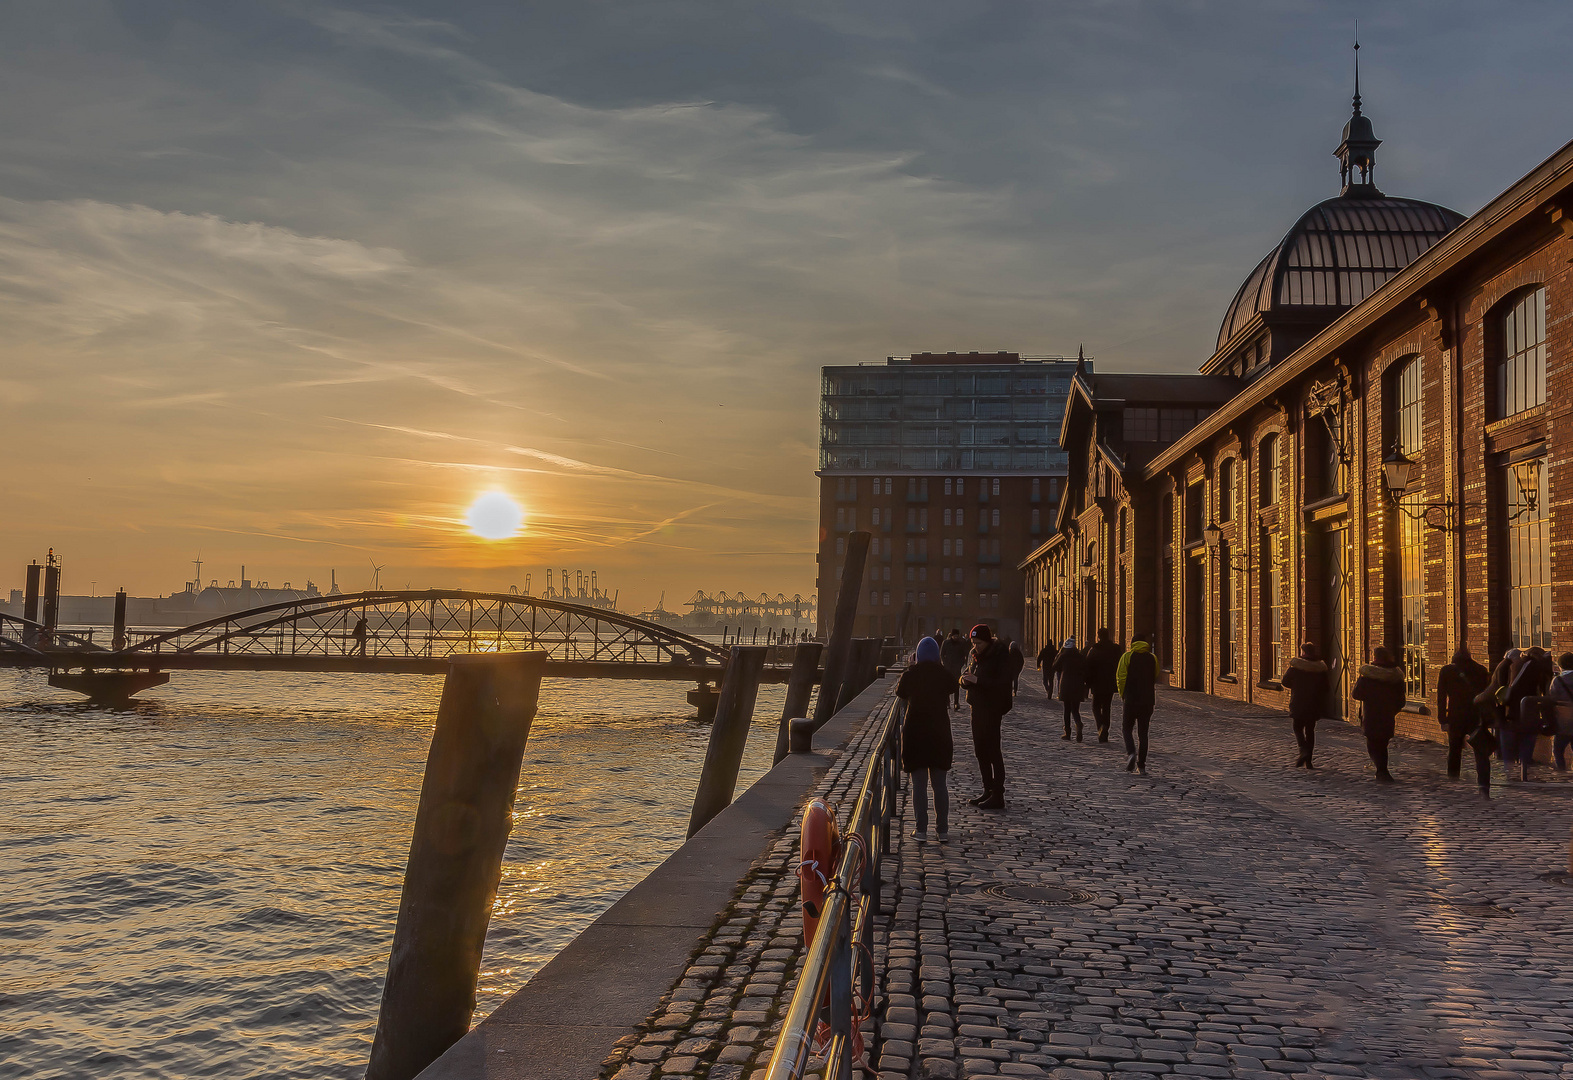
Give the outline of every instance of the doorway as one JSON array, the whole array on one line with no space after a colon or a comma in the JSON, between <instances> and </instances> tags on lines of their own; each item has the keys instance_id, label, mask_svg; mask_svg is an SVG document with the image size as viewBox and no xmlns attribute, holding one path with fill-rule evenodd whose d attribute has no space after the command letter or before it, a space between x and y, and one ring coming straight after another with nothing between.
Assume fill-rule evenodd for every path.
<instances>
[{"instance_id":1,"label":"doorway","mask_svg":"<svg viewBox=\"0 0 1573 1080\"><path fill-rule=\"evenodd\" d=\"M1320 632L1318 645L1330 670L1329 689L1324 712L1329 718L1342 719L1348 690L1347 637L1347 546L1349 531L1345 525L1330 526L1323 534L1320 567L1321 580L1318 591L1320 602Z\"/></svg>"},{"instance_id":2,"label":"doorway","mask_svg":"<svg viewBox=\"0 0 1573 1080\"><path fill-rule=\"evenodd\" d=\"M1185 689L1205 691L1206 649L1207 640L1205 625L1206 601L1206 582L1205 561L1199 558L1192 558L1187 561L1186 584L1183 600L1185 605L1186 629L1183 651L1185 659Z\"/></svg>"}]
</instances>

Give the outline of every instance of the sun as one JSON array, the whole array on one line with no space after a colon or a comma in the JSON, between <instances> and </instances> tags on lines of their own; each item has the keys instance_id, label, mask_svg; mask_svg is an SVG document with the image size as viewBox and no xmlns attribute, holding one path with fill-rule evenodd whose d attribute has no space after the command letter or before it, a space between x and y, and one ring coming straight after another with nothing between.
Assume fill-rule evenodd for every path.
<instances>
[{"instance_id":1,"label":"sun","mask_svg":"<svg viewBox=\"0 0 1573 1080\"><path fill-rule=\"evenodd\" d=\"M473 534L481 538L491 540L504 540L515 536L523 526L525 515L521 505L507 494L500 491L491 491L479 495L468 509L465 520Z\"/></svg>"}]
</instances>

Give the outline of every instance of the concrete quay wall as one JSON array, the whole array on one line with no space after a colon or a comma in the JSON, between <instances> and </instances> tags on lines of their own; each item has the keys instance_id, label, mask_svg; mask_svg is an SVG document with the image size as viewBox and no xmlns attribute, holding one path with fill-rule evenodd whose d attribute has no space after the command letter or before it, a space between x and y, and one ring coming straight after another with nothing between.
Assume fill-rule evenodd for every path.
<instances>
[{"instance_id":1,"label":"concrete quay wall","mask_svg":"<svg viewBox=\"0 0 1573 1080\"><path fill-rule=\"evenodd\" d=\"M813 753L791 755L774 767L585 930L501 1006L419 1075L422 1080L582 1080L616 1073L621 1080L642 1080L654 1070L639 1060L641 1045L659 1046L668 1057L685 1041L695 1050L710 1027L735 1029L742 1020L767 1031L779 1008L801 947L793 854L800 806L815 794L830 794L844 816L859 787L872 739L871 718L893 690L894 675L873 683L817 732ZM728 970L756 970L766 945L780 955L774 980L728 978ZM719 1064L742 1055L712 1045L702 1057Z\"/></svg>"}]
</instances>

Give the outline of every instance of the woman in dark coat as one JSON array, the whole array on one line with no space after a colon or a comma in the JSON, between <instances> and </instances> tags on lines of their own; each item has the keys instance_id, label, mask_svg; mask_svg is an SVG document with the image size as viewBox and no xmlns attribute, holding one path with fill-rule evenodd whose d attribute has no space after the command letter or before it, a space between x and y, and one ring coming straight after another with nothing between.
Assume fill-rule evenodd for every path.
<instances>
[{"instance_id":1,"label":"woman in dark coat","mask_svg":"<svg viewBox=\"0 0 1573 1080\"><path fill-rule=\"evenodd\" d=\"M1376 769L1377 780L1390 783L1393 779L1388 769L1388 746L1395 734L1395 717L1406 701L1405 673L1386 646L1376 646L1372 651L1372 662L1361 666L1350 697L1362 703L1362 726L1366 737L1369 755Z\"/></svg>"},{"instance_id":2,"label":"woman in dark coat","mask_svg":"<svg viewBox=\"0 0 1573 1080\"><path fill-rule=\"evenodd\" d=\"M1524 651L1511 667L1505 702L1505 711L1499 734L1501 756L1509 779L1529 780L1529 771L1536 743L1541 733L1541 711L1524 709L1525 698L1544 697L1555 672L1549 653L1536 645Z\"/></svg>"},{"instance_id":3,"label":"woman in dark coat","mask_svg":"<svg viewBox=\"0 0 1573 1080\"><path fill-rule=\"evenodd\" d=\"M1075 637L1068 637L1053 661L1052 670L1059 679L1058 699L1063 703L1064 717L1064 732L1061 738L1069 741L1074 720L1076 741L1081 742L1083 735L1083 722L1079 712L1079 706L1086 696L1086 657L1075 645Z\"/></svg>"},{"instance_id":4,"label":"woman in dark coat","mask_svg":"<svg viewBox=\"0 0 1573 1080\"><path fill-rule=\"evenodd\" d=\"M1315 644L1308 642L1302 645L1299 656L1291 659L1288 667L1279 681L1290 693L1289 711L1299 751L1296 767L1312 768L1316 723L1324 714L1328 683L1328 665L1319 659L1319 652Z\"/></svg>"},{"instance_id":5,"label":"woman in dark coat","mask_svg":"<svg viewBox=\"0 0 1573 1080\"><path fill-rule=\"evenodd\" d=\"M948 708L950 696L957 682L941 661L939 644L933 638L924 638L918 645L915 663L902 674L895 693L908 703L903 725L902 768L911 775L915 823L914 837L920 841L928 840L928 786L933 785L938 840L948 839L948 797L947 774L953 763L953 747Z\"/></svg>"}]
</instances>

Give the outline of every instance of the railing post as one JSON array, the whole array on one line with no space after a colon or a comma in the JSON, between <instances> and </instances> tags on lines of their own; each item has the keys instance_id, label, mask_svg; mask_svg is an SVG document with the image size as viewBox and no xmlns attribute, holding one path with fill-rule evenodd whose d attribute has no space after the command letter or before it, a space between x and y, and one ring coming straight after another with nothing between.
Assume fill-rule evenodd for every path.
<instances>
[{"instance_id":1,"label":"railing post","mask_svg":"<svg viewBox=\"0 0 1573 1080\"><path fill-rule=\"evenodd\" d=\"M807 642L796 646L783 709L780 720L773 763L778 764L790 753L790 720L806 715L823 645L817 642Z\"/></svg>"},{"instance_id":2,"label":"railing post","mask_svg":"<svg viewBox=\"0 0 1573 1080\"><path fill-rule=\"evenodd\" d=\"M846 1077L850 1075L852 1020L852 972L851 923L853 904L849 900L842 905L840 918L835 929L836 943L831 963L830 984L828 999L829 1020L832 1036L842 1036L833 1044L839 1047L838 1060L826 1062L826 1076Z\"/></svg>"},{"instance_id":3,"label":"railing post","mask_svg":"<svg viewBox=\"0 0 1573 1080\"><path fill-rule=\"evenodd\" d=\"M451 659L426 766L377 1028L366 1075L369 1080L410 1080L466 1033L474 1010L476 985L488 923L499 880L526 741L535 712L547 655L534 653L460 655Z\"/></svg>"},{"instance_id":4,"label":"railing post","mask_svg":"<svg viewBox=\"0 0 1573 1080\"><path fill-rule=\"evenodd\" d=\"M847 538L846 560L844 564L831 632L824 659L824 672L819 696L813 717L816 729L823 726L837 710L839 694L848 660L857 608L862 586L871 534L864 532L853 532Z\"/></svg>"},{"instance_id":5,"label":"railing post","mask_svg":"<svg viewBox=\"0 0 1573 1080\"><path fill-rule=\"evenodd\" d=\"M704 764L692 808L687 836L691 837L731 803L744 750L755 707L765 656L765 646L733 646L719 696Z\"/></svg>"}]
</instances>

